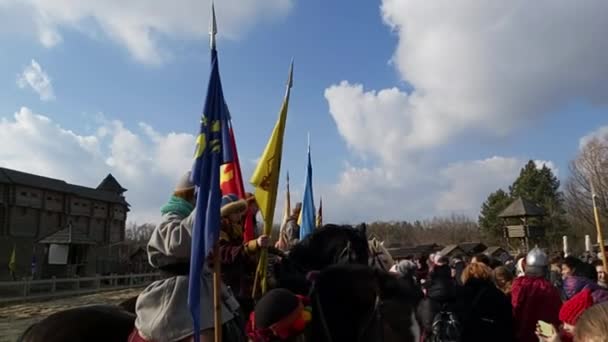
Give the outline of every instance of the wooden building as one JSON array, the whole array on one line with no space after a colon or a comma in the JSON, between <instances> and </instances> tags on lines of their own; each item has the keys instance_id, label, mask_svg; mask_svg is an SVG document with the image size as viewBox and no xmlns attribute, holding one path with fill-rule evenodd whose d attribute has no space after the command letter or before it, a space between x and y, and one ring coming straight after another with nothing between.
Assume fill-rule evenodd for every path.
<instances>
[{"instance_id":1,"label":"wooden building","mask_svg":"<svg viewBox=\"0 0 608 342\"><path fill-rule=\"evenodd\" d=\"M98 273L97 266L100 260L111 260L117 258L107 246L124 241L126 216L130 208L123 195L126 191L110 173L96 188L92 188L71 184L64 181L4 168L0 168L0 265L8 265L13 249L15 253L16 269L15 275L19 278L30 276L37 278L56 276L90 275ZM11 278L7 266L0 268L0 280Z\"/></svg>"},{"instance_id":2,"label":"wooden building","mask_svg":"<svg viewBox=\"0 0 608 342\"><path fill-rule=\"evenodd\" d=\"M537 241L541 239L545 236L545 228L543 222L543 216L545 216L545 210L539 205L521 197L518 197L505 209L497 216L503 220L504 235L510 245L509 240L514 239L519 240L521 248L510 246L511 250L523 251L526 252L530 249L530 240Z\"/></svg>"},{"instance_id":3,"label":"wooden building","mask_svg":"<svg viewBox=\"0 0 608 342\"><path fill-rule=\"evenodd\" d=\"M418 258L422 256L428 256L433 253L435 253L443 249L443 246L435 244L424 244L426 245L411 246L407 247L407 246L396 247L387 248L387 250L391 255L395 261L399 261L408 258Z\"/></svg>"},{"instance_id":4,"label":"wooden building","mask_svg":"<svg viewBox=\"0 0 608 342\"><path fill-rule=\"evenodd\" d=\"M439 252L441 256L446 256L444 257L452 258L456 257L461 258L467 255L466 251L459 246L460 245L453 244L449 245L444 248Z\"/></svg>"}]
</instances>

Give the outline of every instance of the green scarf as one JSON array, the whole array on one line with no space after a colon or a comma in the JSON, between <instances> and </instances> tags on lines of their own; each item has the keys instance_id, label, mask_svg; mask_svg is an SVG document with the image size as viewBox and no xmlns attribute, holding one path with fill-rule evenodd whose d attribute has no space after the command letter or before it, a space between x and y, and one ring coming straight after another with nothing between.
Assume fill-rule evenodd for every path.
<instances>
[{"instance_id":1,"label":"green scarf","mask_svg":"<svg viewBox=\"0 0 608 342\"><path fill-rule=\"evenodd\" d=\"M184 218L188 217L195 207L192 204L185 200L181 198L173 195L165 205L161 207L161 211L162 215L169 213L173 213L178 215Z\"/></svg>"}]
</instances>

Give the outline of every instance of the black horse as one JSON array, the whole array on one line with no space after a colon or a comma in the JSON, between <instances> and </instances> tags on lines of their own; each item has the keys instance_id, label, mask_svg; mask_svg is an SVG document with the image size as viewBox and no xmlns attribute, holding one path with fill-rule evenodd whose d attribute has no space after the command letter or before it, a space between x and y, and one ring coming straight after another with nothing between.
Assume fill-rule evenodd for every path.
<instances>
[{"instance_id":1,"label":"black horse","mask_svg":"<svg viewBox=\"0 0 608 342\"><path fill-rule=\"evenodd\" d=\"M351 341L356 342L390 342L394 341L407 342L418 342L420 338L420 330L415 314L417 305L421 299L420 291L408 283L384 271L364 265L335 265L327 268L318 275L315 281L311 296L312 310L312 320L305 334L306 341L325 342Z\"/></svg>"},{"instance_id":2,"label":"black horse","mask_svg":"<svg viewBox=\"0 0 608 342\"><path fill-rule=\"evenodd\" d=\"M328 224L313 233L291 249L288 254L274 266L275 286L286 287L297 293L307 294L311 285L306 279L307 272L321 270L332 264L341 263L349 263L368 264L368 248L365 228L365 224L355 228L351 226L340 226ZM65 310L51 315L41 321L30 326L23 334L18 341L28 342L81 341L127 341L128 337L134 326L136 296L118 306L106 305L94 305Z\"/></svg>"},{"instance_id":3,"label":"black horse","mask_svg":"<svg viewBox=\"0 0 608 342\"><path fill-rule=\"evenodd\" d=\"M273 266L271 287L278 288L286 288L295 293L307 295L311 284L307 278L308 272L320 271L331 265L338 264L355 264L368 265L369 250L365 223L353 228L352 226L327 224L302 240L291 249L286 256L280 258Z\"/></svg>"}]
</instances>

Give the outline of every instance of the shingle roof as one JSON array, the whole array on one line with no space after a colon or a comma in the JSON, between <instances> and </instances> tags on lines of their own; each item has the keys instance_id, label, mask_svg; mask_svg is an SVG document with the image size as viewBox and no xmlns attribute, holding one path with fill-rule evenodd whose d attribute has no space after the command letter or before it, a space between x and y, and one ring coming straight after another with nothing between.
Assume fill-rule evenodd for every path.
<instances>
[{"instance_id":1,"label":"shingle roof","mask_svg":"<svg viewBox=\"0 0 608 342\"><path fill-rule=\"evenodd\" d=\"M74 194L86 198L114 203L120 203L129 206L124 197L118 194L104 190L100 190L77 185L70 184L62 180L55 179L0 167L0 182L28 186L45 189L53 191Z\"/></svg>"},{"instance_id":2,"label":"shingle roof","mask_svg":"<svg viewBox=\"0 0 608 342\"><path fill-rule=\"evenodd\" d=\"M518 197L504 210L497 216L501 218L524 217L533 217L544 216L545 212L543 208L536 204L532 202L521 197Z\"/></svg>"},{"instance_id":3,"label":"shingle roof","mask_svg":"<svg viewBox=\"0 0 608 342\"><path fill-rule=\"evenodd\" d=\"M85 234L69 227L60 230L40 240L39 239L39 243L58 244L98 244L95 240L89 237Z\"/></svg>"},{"instance_id":4,"label":"shingle roof","mask_svg":"<svg viewBox=\"0 0 608 342\"><path fill-rule=\"evenodd\" d=\"M439 252L442 256L448 256L457 249L460 249L463 253L467 253L458 245L454 244L453 245L449 245L447 246Z\"/></svg>"},{"instance_id":5,"label":"shingle roof","mask_svg":"<svg viewBox=\"0 0 608 342\"><path fill-rule=\"evenodd\" d=\"M112 174L108 174L104 180L98 185L97 189L106 191L118 193L120 194L128 190L124 188L123 188L114 177Z\"/></svg>"},{"instance_id":6,"label":"shingle roof","mask_svg":"<svg viewBox=\"0 0 608 342\"><path fill-rule=\"evenodd\" d=\"M505 249L499 246L490 246L492 247L488 247L483 253L489 256L491 256L497 252L498 251L502 250L507 253L508 253Z\"/></svg>"},{"instance_id":7,"label":"shingle roof","mask_svg":"<svg viewBox=\"0 0 608 342\"><path fill-rule=\"evenodd\" d=\"M487 248L483 243L477 242L464 242L457 245L464 251L464 252L468 254L481 252Z\"/></svg>"},{"instance_id":8,"label":"shingle roof","mask_svg":"<svg viewBox=\"0 0 608 342\"><path fill-rule=\"evenodd\" d=\"M430 254L436 251L441 249L442 247L435 244L427 244L423 245L403 247L399 247L387 248L387 251L395 258L402 258L410 255L416 257L425 254Z\"/></svg>"}]
</instances>

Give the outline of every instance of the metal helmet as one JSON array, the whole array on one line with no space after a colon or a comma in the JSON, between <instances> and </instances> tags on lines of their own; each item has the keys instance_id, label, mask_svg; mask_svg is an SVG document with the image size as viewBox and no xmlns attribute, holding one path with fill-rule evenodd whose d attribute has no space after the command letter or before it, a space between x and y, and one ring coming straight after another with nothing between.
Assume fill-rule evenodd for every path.
<instances>
[{"instance_id":1,"label":"metal helmet","mask_svg":"<svg viewBox=\"0 0 608 342\"><path fill-rule=\"evenodd\" d=\"M549 261L547 256L542 250L537 247L535 247L527 254L526 261L526 267L544 267L549 265Z\"/></svg>"}]
</instances>

